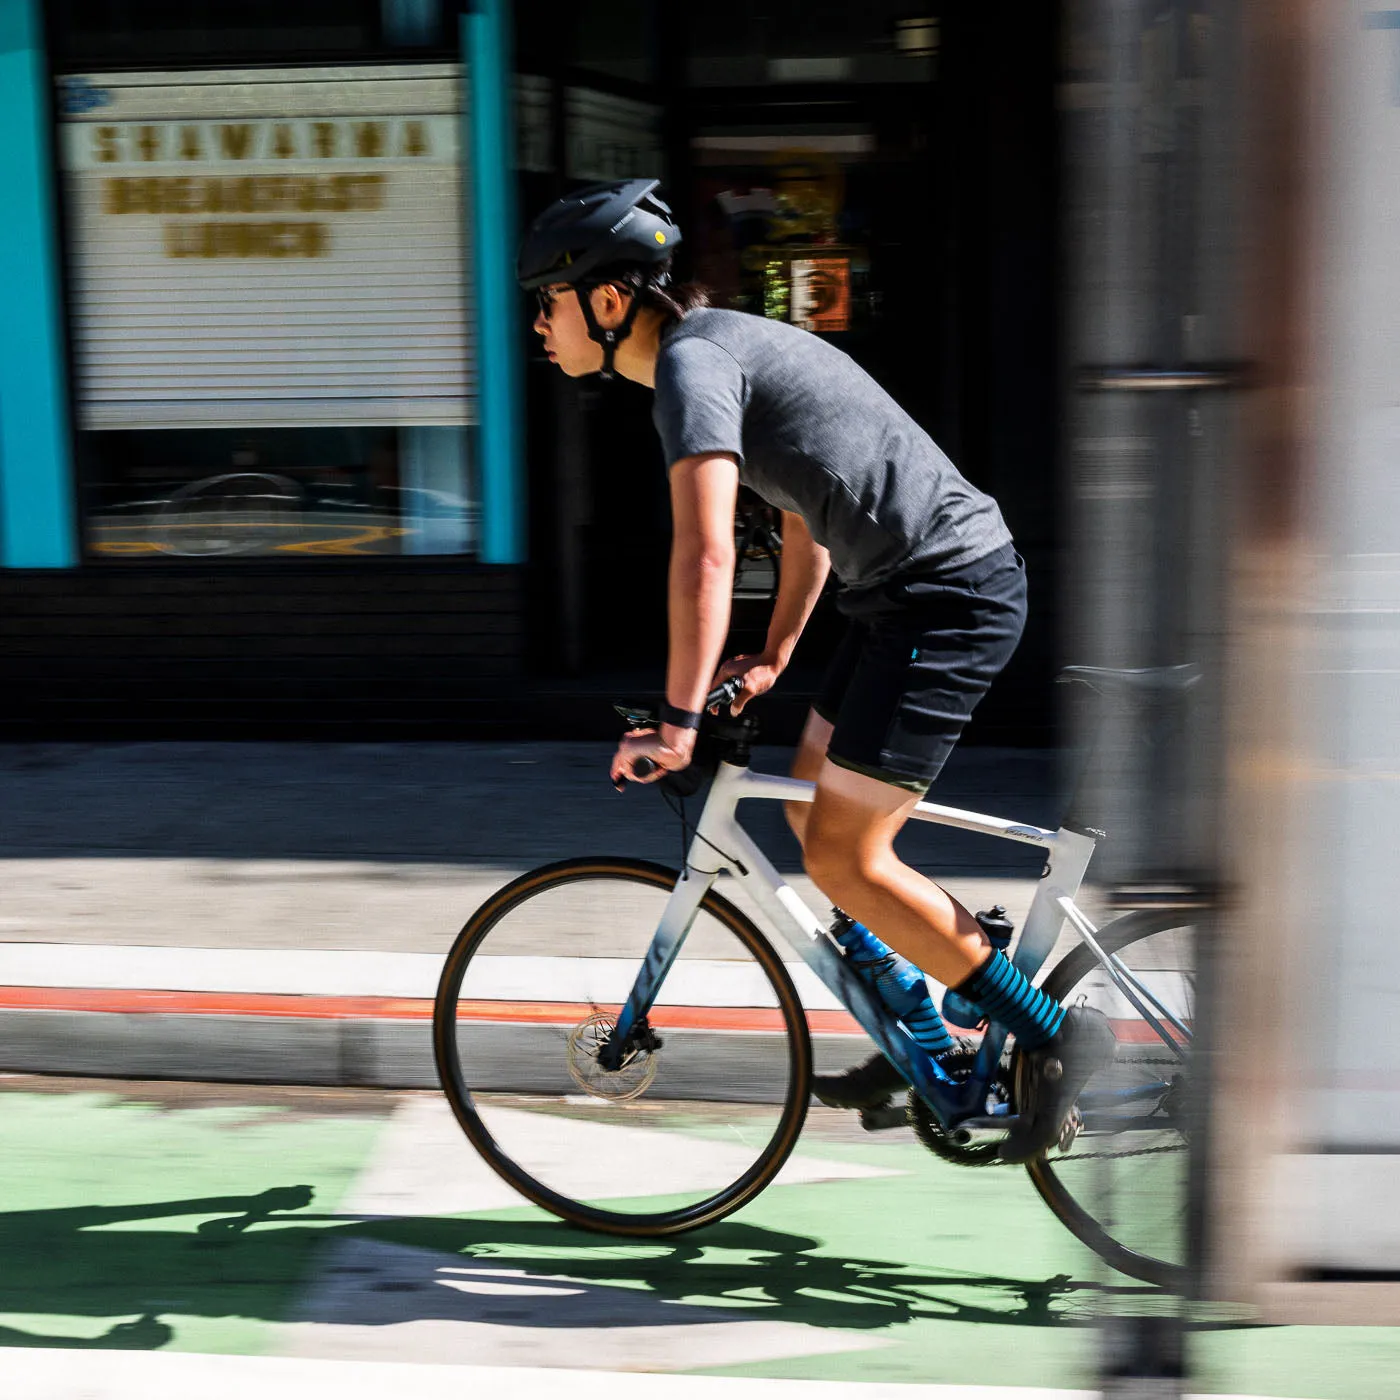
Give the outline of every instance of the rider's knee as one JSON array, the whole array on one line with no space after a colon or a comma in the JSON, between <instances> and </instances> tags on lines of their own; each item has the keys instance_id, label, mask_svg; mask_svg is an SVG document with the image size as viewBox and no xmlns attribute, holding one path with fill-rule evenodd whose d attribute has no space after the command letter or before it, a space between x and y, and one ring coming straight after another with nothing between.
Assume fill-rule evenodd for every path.
<instances>
[{"instance_id":1,"label":"rider's knee","mask_svg":"<svg viewBox=\"0 0 1400 1400\"><path fill-rule=\"evenodd\" d=\"M810 803L789 802L784 804L784 811L787 822L799 842L805 846L807 824L810 813Z\"/></svg>"}]
</instances>

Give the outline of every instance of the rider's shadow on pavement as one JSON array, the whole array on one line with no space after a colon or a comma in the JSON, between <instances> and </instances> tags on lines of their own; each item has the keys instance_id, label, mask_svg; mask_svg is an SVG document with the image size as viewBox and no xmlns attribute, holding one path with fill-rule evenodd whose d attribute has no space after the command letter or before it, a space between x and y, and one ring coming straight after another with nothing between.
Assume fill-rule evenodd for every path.
<instances>
[{"instance_id":1,"label":"rider's shadow on pavement","mask_svg":"<svg viewBox=\"0 0 1400 1400\"><path fill-rule=\"evenodd\" d=\"M676 1240L605 1240L555 1221L456 1217L360 1217L310 1212L311 1187L285 1187L255 1195L0 1213L0 1256L9 1262L0 1283L0 1313L141 1319L116 1325L101 1342L43 1338L16 1328L0 1329L0 1345L96 1345L156 1348L171 1340L162 1316L237 1317L275 1322L375 1327L416 1320L475 1323L530 1330L674 1327L721 1321L767 1321L860 1332L923 1319L1038 1327L1080 1326L1093 1320L1105 1288L1064 1274L1045 1279L1001 1277L824 1253L821 1239L730 1220ZM1152 1289L1124 1284L1116 1308L1140 1293L1149 1303L1160 1296Z\"/></svg>"}]
</instances>

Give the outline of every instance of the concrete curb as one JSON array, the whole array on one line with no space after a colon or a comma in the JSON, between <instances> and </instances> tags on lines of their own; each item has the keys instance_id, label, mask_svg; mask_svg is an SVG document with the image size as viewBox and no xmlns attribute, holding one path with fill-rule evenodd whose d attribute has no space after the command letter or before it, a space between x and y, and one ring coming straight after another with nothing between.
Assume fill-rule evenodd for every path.
<instances>
[{"instance_id":1,"label":"concrete curb","mask_svg":"<svg viewBox=\"0 0 1400 1400\"><path fill-rule=\"evenodd\" d=\"M101 1012L65 1009L7 1008L0 1011L0 1068L13 1073L414 1089L440 1087L433 1056L430 1021L371 1017L252 1016L158 1012ZM573 1093L579 1090L563 1067L561 1028L521 1022L492 1024L478 1042L474 1059L491 1070L475 1087L518 1092ZM688 1030L684 1070L659 1074L653 1092L663 1097L762 1101L765 1096L745 1087L762 1033ZM813 1034L814 1057L820 1069L838 1068L859 1060L870 1048L862 1036Z\"/></svg>"},{"instance_id":2,"label":"concrete curb","mask_svg":"<svg viewBox=\"0 0 1400 1400\"><path fill-rule=\"evenodd\" d=\"M0 1069L21 1073L412 1089L439 1087L432 1046L432 990L442 962L436 956L114 947L86 950L79 969L67 945L24 945L0 951ZM499 999L476 1004L477 1013L465 1027L476 1088L523 1092L577 1093L563 1055L566 1033L591 1011L575 971L586 959L500 959ZM669 1098L767 1098L753 1073L772 1046L774 1013L747 1007L745 983L736 984L731 966L696 959L684 967L685 1005L659 1008L654 1024L685 1052L663 1058L654 1091ZM824 1068L848 1064L870 1045L854 1022L807 973L802 988L818 1063ZM611 976L608 960L594 960L588 983L596 986L598 966ZM91 985L65 985L80 969Z\"/></svg>"}]
</instances>

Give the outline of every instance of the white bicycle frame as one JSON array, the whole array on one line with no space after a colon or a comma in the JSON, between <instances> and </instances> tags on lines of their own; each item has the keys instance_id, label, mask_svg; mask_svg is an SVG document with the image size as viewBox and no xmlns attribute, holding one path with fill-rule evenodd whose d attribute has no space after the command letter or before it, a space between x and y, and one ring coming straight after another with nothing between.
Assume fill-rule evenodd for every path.
<instances>
[{"instance_id":1,"label":"white bicycle frame","mask_svg":"<svg viewBox=\"0 0 1400 1400\"><path fill-rule=\"evenodd\" d=\"M703 899L721 873L729 873L880 1048L902 1070L946 1127L984 1113L986 1089L1004 1046L1007 1032L993 1025L984 1037L976 1069L966 1082L956 1083L904 1033L870 986L851 971L822 921L779 873L736 818L737 803L750 799L811 803L816 785L784 776L756 773L744 765L720 762L687 855L685 868L669 899L642 968L610 1041L619 1051L639 1019L647 1013L698 912ZM1094 837L1066 829L1054 830L922 801L913 808L912 818L1039 847L1046 853L1046 868L1021 931L1012 962L1032 979L1052 951L1066 917L1096 953L1114 981L1163 1038L1172 1043L1145 1004L1144 997L1185 1034L1184 1030L1116 959L1103 953L1093 938L1097 931L1074 902L1096 845Z\"/></svg>"}]
</instances>

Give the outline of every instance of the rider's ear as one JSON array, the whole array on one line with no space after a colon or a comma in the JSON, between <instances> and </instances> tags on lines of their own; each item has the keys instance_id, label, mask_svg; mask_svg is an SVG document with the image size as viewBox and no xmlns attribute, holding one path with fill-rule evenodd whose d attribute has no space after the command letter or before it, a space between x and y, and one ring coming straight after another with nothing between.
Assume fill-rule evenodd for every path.
<instances>
[{"instance_id":1,"label":"rider's ear","mask_svg":"<svg viewBox=\"0 0 1400 1400\"><path fill-rule=\"evenodd\" d=\"M616 318L620 318L626 306L626 299L622 290L616 284L606 283L595 289L594 312L600 320L611 322Z\"/></svg>"}]
</instances>

